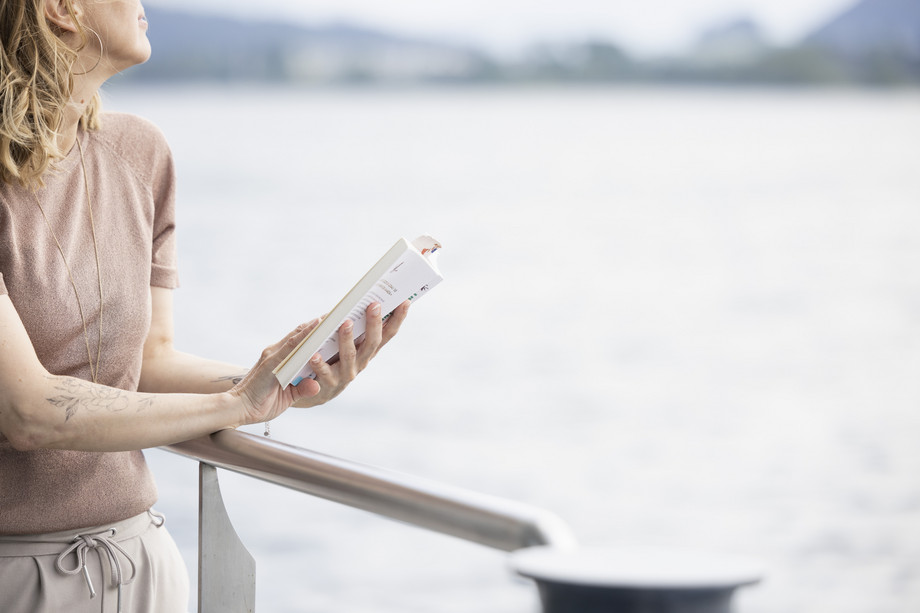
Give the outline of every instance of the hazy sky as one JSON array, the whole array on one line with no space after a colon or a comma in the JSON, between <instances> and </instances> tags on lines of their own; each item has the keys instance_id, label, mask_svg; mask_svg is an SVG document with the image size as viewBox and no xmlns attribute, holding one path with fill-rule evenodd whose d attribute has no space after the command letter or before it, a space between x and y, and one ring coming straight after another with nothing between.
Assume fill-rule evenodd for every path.
<instances>
[{"instance_id":1,"label":"hazy sky","mask_svg":"<svg viewBox=\"0 0 920 613\"><path fill-rule=\"evenodd\" d=\"M535 40L557 40L581 36L603 36L620 42L632 51L642 53L678 49L692 41L700 30L710 25L743 16L754 17L776 43L793 40L832 15L854 4L856 0L258 0L145 0L144 4L182 8L198 8L229 16L256 16L262 18L280 18L306 22L324 22L339 20L384 27L401 33L431 35L481 43L499 49L511 49Z\"/></svg>"}]
</instances>

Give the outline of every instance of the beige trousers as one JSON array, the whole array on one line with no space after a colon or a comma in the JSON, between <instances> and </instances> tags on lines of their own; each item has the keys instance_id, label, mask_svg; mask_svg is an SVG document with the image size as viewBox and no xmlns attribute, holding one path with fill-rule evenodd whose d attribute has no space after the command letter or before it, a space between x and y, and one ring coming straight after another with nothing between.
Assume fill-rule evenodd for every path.
<instances>
[{"instance_id":1,"label":"beige trousers","mask_svg":"<svg viewBox=\"0 0 920 613\"><path fill-rule=\"evenodd\" d=\"M0 536L0 610L4 613L115 613L120 609L123 613L185 613L188 609L189 583L187 569L173 540L163 525L164 517L151 511L111 525L39 535Z\"/></svg>"}]
</instances>

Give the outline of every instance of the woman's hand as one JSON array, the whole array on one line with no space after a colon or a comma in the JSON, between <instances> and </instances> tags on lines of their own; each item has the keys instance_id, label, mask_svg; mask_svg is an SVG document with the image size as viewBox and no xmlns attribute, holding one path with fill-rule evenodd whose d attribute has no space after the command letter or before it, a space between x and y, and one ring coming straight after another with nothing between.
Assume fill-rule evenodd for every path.
<instances>
[{"instance_id":1,"label":"woman's hand","mask_svg":"<svg viewBox=\"0 0 920 613\"><path fill-rule=\"evenodd\" d=\"M312 381L306 380L297 386L288 386L282 389L273 371L296 346L320 324L320 318L299 326L280 341L264 350L258 361L242 380L228 392L242 402L243 413L239 425L246 425L270 420L279 415L301 398L316 395L319 391L319 385Z\"/></svg>"},{"instance_id":2,"label":"woman's hand","mask_svg":"<svg viewBox=\"0 0 920 613\"><path fill-rule=\"evenodd\" d=\"M399 306L384 323L381 316L379 303L369 305L366 312L366 330L360 344L355 344L351 322L345 322L339 329L339 349L338 360L333 364L324 363L318 354L311 359L310 366L316 374L314 382L319 384L320 389L317 394L302 397L292 405L298 408L307 408L320 405L340 394L368 364L384 345L396 335L408 312L410 302L406 301ZM297 386L304 385L306 379Z\"/></svg>"},{"instance_id":3,"label":"woman's hand","mask_svg":"<svg viewBox=\"0 0 920 613\"><path fill-rule=\"evenodd\" d=\"M367 324L363 340L356 345L353 335L353 327L350 320L339 327L339 349L338 360L333 364L324 363L318 354L311 359L310 366L316 374L316 379L305 379L296 386L290 385L282 389L272 371L319 323L319 318L300 326L279 342L265 349L260 359L241 382L229 392L242 400L244 413L242 423L247 424L263 422L273 419L290 407L306 408L320 405L334 398L344 390L388 341L397 333L408 312L409 303L405 302L396 309L384 325L378 303L370 304L366 312Z\"/></svg>"}]
</instances>

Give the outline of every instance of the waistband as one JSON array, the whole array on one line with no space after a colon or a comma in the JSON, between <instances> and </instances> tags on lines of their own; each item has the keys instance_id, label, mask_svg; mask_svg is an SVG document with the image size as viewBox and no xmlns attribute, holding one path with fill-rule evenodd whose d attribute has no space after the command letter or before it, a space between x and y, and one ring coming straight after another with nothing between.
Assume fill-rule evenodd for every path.
<instances>
[{"instance_id":1,"label":"waistband","mask_svg":"<svg viewBox=\"0 0 920 613\"><path fill-rule=\"evenodd\" d=\"M151 525L160 526L166 521L164 516L151 509L128 519L104 525L43 534L6 536L0 535L0 557L57 556L80 536L97 534L114 529L114 534L108 538L113 541L120 542L142 535Z\"/></svg>"},{"instance_id":2,"label":"waistband","mask_svg":"<svg viewBox=\"0 0 920 613\"><path fill-rule=\"evenodd\" d=\"M119 543L138 537L153 526L162 526L166 518L151 509L134 517L107 525L47 534L6 537L0 538L0 557L32 557L56 555L55 568L64 575L83 575L91 600L97 595L87 564L88 552L95 551L101 561L107 559L111 585L117 590L117 612L122 613L123 587L133 582L137 574L137 565L130 555ZM130 575L126 575L122 560L128 564ZM67 563L71 555L75 560L72 565Z\"/></svg>"}]
</instances>

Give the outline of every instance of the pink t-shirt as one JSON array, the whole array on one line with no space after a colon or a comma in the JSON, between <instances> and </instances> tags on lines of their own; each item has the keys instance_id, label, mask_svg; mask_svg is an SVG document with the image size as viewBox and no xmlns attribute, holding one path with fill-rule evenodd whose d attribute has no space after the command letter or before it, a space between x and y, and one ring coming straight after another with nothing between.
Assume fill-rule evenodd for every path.
<instances>
[{"instance_id":1,"label":"pink t-shirt","mask_svg":"<svg viewBox=\"0 0 920 613\"><path fill-rule=\"evenodd\" d=\"M100 131L77 134L83 148L97 240L104 299L98 383L133 391L137 389L142 364L142 350L151 319L150 286L177 287L174 224L174 173L171 154L161 131L145 120L131 115L106 113ZM101 525L130 517L147 509L157 500L156 488L141 451L106 453L48 450L18 452L0 434L0 534L32 534ZM91 380L83 323L67 269L30 188L0 183L0 294L8 294L22 320L42 365L51 373ZM79 147L75 145L67 157L44 176L45 186L36 192L69 264L80 294L93 360L96 356L100 307L99 285Z\"/></svg>"}]
</instances>

